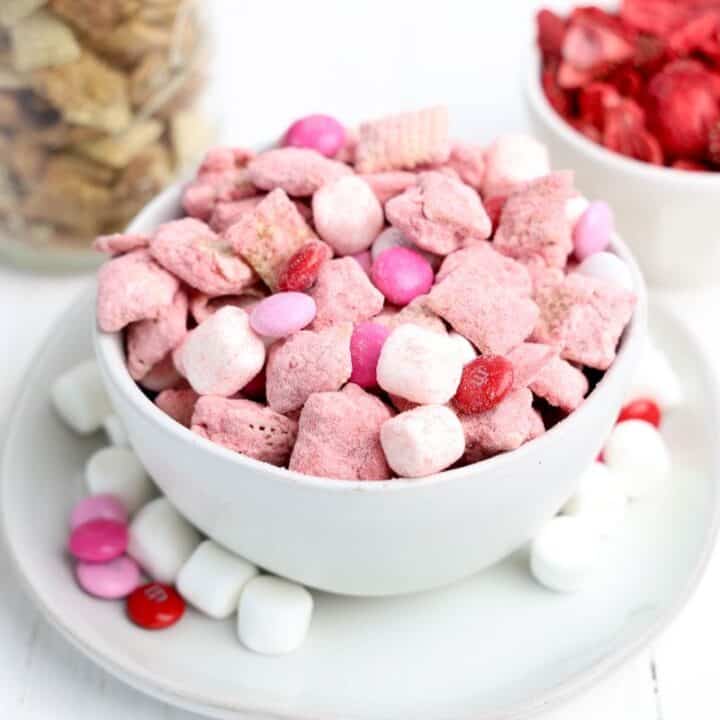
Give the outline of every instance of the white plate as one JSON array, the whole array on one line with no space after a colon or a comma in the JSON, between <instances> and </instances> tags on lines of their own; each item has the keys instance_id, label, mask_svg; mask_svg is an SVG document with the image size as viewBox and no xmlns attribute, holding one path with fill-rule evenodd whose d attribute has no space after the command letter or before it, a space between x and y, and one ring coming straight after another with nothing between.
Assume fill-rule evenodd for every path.
<instances>
[{"instance_id":1,"label":"white plate","mask_svg":"<svg viewBox=\"0 0 720 720\"><path fill-rule=\"evenodd\" d=\"M521 551L494 569L444 590L404 598L363 600L316 594L317 610L307 642L297 654L275 659L247 653L236 641L233 622L214 622L192 612L177 626L160 634L138 630L125 619L122 604L93 600L76 588L65 552L69 508L83 493L83 462L104 438L79 439L58 421L49 406L48 389L57 374L90 355L91 294L86 294L62 319L38 355L24 383L7 436L3 466L2 508L9 549L32 597L52 624L89 657L137 688L173 704L220 718L289 718L295 720L490 720L527 718L588 687L646 645L681 608L698 581L712 547L718 520L717 482L720 458L713 434L719 426L717 392L710 369L682 325L659 306L653 308L653 333L670 355L685 384L689 402L668 418L664 431L671 446L675 468L670 492L654 502L633 505L622 533L609 545L607 564L587 591L571 596L556 595L535 585L528 575L526 554Z\"/></svg>"}]
</instances>

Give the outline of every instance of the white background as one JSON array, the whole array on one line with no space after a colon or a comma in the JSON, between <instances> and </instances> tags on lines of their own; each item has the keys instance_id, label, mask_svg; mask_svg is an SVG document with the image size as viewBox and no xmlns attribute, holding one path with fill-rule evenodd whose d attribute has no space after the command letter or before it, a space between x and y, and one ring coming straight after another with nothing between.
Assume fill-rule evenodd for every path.
<instances>
[{"instance_id":1,"label":"white background","mask_svg":"<svg viewBox=\"0 0 720 720\"><path fill-rule=\"evenodd\" d=\"M498 132L526 127L521 88L532 37L532 13L539 4L530 0L419 1L247 2L240 0L209 0L205 3L212 19L217 62L211 105L226 137L249 144L277 136L292 118L310 112L329 112L350 123L367 116L438 103L472 107L471 123L457 130L485 139ZM38 618L11 576L6 558L0 552L0 718L11 720L95 720L100 712L109 720L188 719L192 716L170 709L129 690L83 659ZM718 717L713 647L717 639L716 608L720 606L720 561L717 556L699 594L655 650L664 720ZM86 279L38 277L0 269L0 306L4 311L3 350L0 354L0 428L13 391L38 342ZM617 678L552 718L557 720L655 720L660 717L647 657L642 658ZM704 327L703 319L720 306L718 292L707 292L675 297L711 352L720 351L720 331ZM548 4L567 8L567 2Z\"/></svg>"}]
</instances>

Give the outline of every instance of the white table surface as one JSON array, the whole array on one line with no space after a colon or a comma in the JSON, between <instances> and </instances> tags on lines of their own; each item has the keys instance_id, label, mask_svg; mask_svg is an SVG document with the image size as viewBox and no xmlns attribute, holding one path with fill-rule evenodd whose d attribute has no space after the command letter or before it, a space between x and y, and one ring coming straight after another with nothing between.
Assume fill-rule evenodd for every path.
<instances>
[{"instance_id":1,"label":"white table surface","mask_svg":"<svg viewBox=\"0 0 720 720\"><path fill-rule=\"evenodd\" d=\"M430 3L423 0L367 0L361 3L323 1L250 3L243 0L209 0L208 5L215 30L217 64L211 101L226 137L251 142L278 135L289 119L314 110L333 113L349 122L394 110L438 103L472 106L472 122L457 129L488 138L501 131L526 127L520 84L532 35L531 12L541 4L530 0L473 3L457 0ZM100 710L106 718L188 720L196 716L169 708L126 687L81 656L38 616L18 586L0 547L0 718L11 720L96 720ZM713 648L718 635L717 609L720 599L720 556L717 552L699 593L651 653L646 654L586 696L546 718L552 720L678 720L717 717L719 709ZM6 419L9 402L40 340L88 279L34 276L0 268L0 306L4 311L4 340L0 354L0 432ZM705 327L720 307L720 290L668 296L686 315L709 352L720 352L720 325ZM549 2L551 6L568 7L568 2Z\"/></svg>"}]
</instances>

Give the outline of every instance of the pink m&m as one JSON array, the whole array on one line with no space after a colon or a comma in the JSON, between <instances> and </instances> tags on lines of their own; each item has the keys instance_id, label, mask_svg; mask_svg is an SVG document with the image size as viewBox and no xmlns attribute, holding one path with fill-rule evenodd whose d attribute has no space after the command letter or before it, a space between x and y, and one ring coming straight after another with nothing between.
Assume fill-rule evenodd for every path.
<instances>
[{"instance_id":1,"label":"pink m&m","mask_svg":"<svg viewBox=\"0 0 720 720\"><path fill-rule=\"evenodd\" d=\"M250 325L255 332L263 336L276 338L285 337L300 330L310 324L315 317L317 310L315 300L305 293L297 292L280 292L265 298L255 306L250 315Z\"/></svg>"},{"instance_id":2,"label":"pink m&m","mask_svg":"<svg viewBox=\"0 0 720 720\"><path fill-rule=\"evenodd\" d=\"M96 563L79 562L76 567L76 576L79 586L89 594L99 598L111 600L125 598L137 588L141 581L141 574L137 563L127 556L123 555L108 562L100 564Z\"/></svg>"},{"instance_id":3,"label":"pink m&m","mask_svg":"<svg viewBox=\"0 0 720 720\"><path fill-rule=\"evenodd\" d=\"M392 304L404 306L420 295L426 294L433 285L434 275L431 265L420 253L405 247L395 246L381 253L373 263L371 275L374 284Z\"/></svg>"},{"instance_id":4,"label":"pink m&m","mask_svg":"<svg viewBox=\"0 0 720 720\"><path fill-rule=\"evenodd\" d=\"M124 505L115 495L107 494L99 494L86 497L77 503L73 509L70 520L70 527L72 531L79 526L96 519L105 519L115 521L122 524L126 524L128 519L128 513Z\"/></svg>"},{"instance_id":5,"label":"pink m&m","mask_svg":"<svg viewBox=\"0 0 720 720\"><path fill-rule=\"evenodd\" d=\"M126 524L112 520L101 518L96 518L76 527L71 533L68 547L71 554L78 560L90 563L106 563L120 556L125 552L128 542L128 533Z\"/></svg>"},{"instance_id":6,"label":"pink m&m","mask_svg":"<svg viewBox=\"0 0 720 720\"><path fill-rule=\"evenodd\" d=\"M299 119L290 126L285 135L284 145L313 149L329 157L333 157L344 146L346 135L345 128L333 117L321 114L313 114Z\"/></svg>"},{"instance_id":7,"label":"pink m&m","mask_svg":"<svg viewBox=\"0 0 720 720\"><path fill-rule=\"evenodd\" d=\"M380 353L385 342L391 331L388 327L378 323L368 322L362 322L355 326L350 343L350 349L352 364L352 372L349 380L363 388L373 388L377 386L377 366Z\"/></svg>"},{"instance_id":8,"label":"pink m&m","mask_svg":"<svg viewBox=\"0 0 720 720\"><path fill-rule=\"evenodd\" d=\"M606 250L610 242L614 225L612 210L607 203L600 201L591 203L576 223L573 233L574 252L577 259L581 261L595 254Z\"/></svg>"}]
</instances>

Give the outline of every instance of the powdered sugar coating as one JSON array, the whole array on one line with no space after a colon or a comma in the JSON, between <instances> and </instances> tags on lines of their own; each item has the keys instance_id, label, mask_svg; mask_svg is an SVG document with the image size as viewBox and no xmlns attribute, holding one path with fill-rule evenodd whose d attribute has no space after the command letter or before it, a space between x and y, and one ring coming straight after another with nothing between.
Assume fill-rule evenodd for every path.
<instances>
[{"instance_id":1,"label":"powdered sugar coating","mask_svg":"<svg viewBox=\"0 0 720 720\"><path fill-rule=\"evenodd\" d=\"M530 389L538 396L543 398L553 405L567 412L571 412L580 406L589 388L589 382L583 373L571 364L559 357L553 356L540 370L530 384Z\"/></svg>"}]
</instances>

